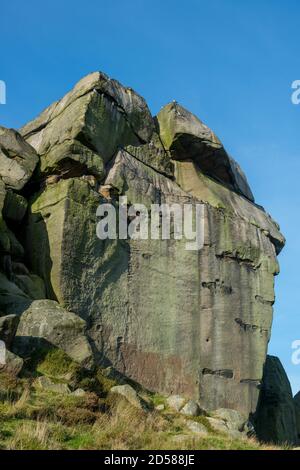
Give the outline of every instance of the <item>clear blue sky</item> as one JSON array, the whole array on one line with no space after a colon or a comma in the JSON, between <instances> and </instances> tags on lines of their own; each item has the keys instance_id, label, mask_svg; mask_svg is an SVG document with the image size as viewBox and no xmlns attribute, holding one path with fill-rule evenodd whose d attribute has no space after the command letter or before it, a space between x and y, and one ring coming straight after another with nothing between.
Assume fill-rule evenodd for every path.
<instances>
[{"instance_id":1,"label":"clear blue sky","mask_svg":"<svg viewBox=\"0 0 300 470\"><path fill-rule=\"evenodd\" d=\"M270 352L280 357L288 373L295 393L300 389L300 365L296 366L291 363L291 342L300 338L300 293L299 282L300 250L299 236L300 170L300 106L291 105L291 82L300 78L299 30L300 2L296 0L184 0L114 0L58 1L16 0L2 2L0 37L1 50L0 77L7 85L7 106L0 106L0 121L2 125L16 128L35 116L50 103L64 95L81 77L92 71L101 70L136 90L146 98L153 114L157 113L162 105L174 99L195 113L217 133L230 153L236 158L246 172L257 201L265 207L279 223L287 239L286 247L280 256L281 274L276 281L277 298Z\"/></svg>"}]
</instances>

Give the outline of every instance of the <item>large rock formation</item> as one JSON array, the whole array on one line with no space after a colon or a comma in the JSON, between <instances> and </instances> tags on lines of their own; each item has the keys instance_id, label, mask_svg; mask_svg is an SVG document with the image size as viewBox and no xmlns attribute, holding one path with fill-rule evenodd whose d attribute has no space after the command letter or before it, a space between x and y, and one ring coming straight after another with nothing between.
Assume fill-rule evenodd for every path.
<instances>
[{"instance_id":1,"label":"large rock formation","mask_svg":"<svg viewBox=\"0 0 300 470\"><path fill-rule=\"evenodd\" d=\"M257 436L262 440L266 442L296 444L298 440L298 436L296 422L296 412L291 387L288 378L280 361L277 357L272 356L268 356L264 368L264 372L262 386L257 410L255 420Z\"/></svg>"},{"instance_id":2,"label":"large rock formation","mask_svg":"<svg viewBox=\"0 0 300 470\"><path fill-rule=\"evenodd\" d=\"M176 393L198 400L205 409L234 408L246 417L255 412L271 330L274 295L274 277L279 271L276 257L285 243L278 226L254 199L245 176L239 166L228 154L215 134L193 115L175 103L165 106L156 118L152 117L144 100L131 89L125 87L101 73L94 73L81 80L63 99L47 108L39 117L21 129L20 134L39 154L40 160L30 183L26 185L22 194L0 189L5 210L1 242L10 258L10 267L1 271L0 311L8 315L27 311L19 328L20 335L33 335L43 317L42 307L31 328L33 312L30 306L33 300L45 297L54 300L86 321L88 335L96 363L113 368L149 389L169 394ZM118 196L126 196L128 204L144 204L148 209L155 203L203 205L204 245L201 250L186 250L187 239L123 239L101 240L96 236L97 207L110 201L119 208ZM16 223L22 226L22 237L18 240L8 226L15 227ZM25 218L26 204L23 195L28 196L29 204ZM46 308L44 318L51 318Z\"/></svg>"},{"instance_id":3,"label":"large rock formation","mask_svg":"<svg viewBox=\"0 0 300 470\"><path fill-rule=\"evenodd\" d=\"M270 334L274 296L273 280L278 271L276 255L285 243L278 226L262 208L254 203L254 198L242 170L228 154L215 134L190 113L176 103L169 104L153 120L144 100L132 90L100 73L94 73L80 81L71 92L22 129L21 133L40 155L40 163L37 173L41 189L32 194L26 226L26 249L31 271L45 280L47 297L57 301L86 320L96 360L103 365L109 365L150 389L170 393L180 393L200 400L205 408L234 408L247 415L255 411ZM118 195L128 196L128 204L143 203L149 209L152 203L203 204L205 221L204 248L199 251L186 251L186 240L100 240L96 237L97 207L109 199L118 207Z\"/></svg>"}]
</instances>

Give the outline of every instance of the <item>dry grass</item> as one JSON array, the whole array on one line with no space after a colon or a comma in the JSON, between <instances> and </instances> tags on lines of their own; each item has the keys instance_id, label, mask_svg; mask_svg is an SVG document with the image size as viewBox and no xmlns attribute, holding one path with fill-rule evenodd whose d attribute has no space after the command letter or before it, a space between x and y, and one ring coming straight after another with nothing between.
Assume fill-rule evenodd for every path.
<instances>
[{"instance_id":1,"label":"dry grass","mask_svg":"<svg viewBox=\"0 0 300 470\"><path fill-rule=\"evenodd\" d=\"M277 447L261 445L253 439L233 439L221 434L211 432L206 436L197 436L192 434L186 426L186 418L174 413L143 412L132 407L125 399L116 400L107 412L95 411L95 403L91 404L91 400L85 401L81 398L66 396L61 396L58 401L56 394L44 392L40 395L26 390L16 402L1 403L0 414L0 447L7 449L29 450L64 449L78 449L135 450L140 449L151 450L155 449L159 450L232 449L272 449ZM60 403L58 410L64 410L63 418L59 412L53 413L53 400ZM82 415L82 409L87 413ZM41 411L41 402L43 407Z\"/></svg>"},{"instance_id":2,"label":"dry grass","mask_svg":"<svg viewBox=\"0 0 300 470\"><path fill-rule=\"evenodd\" d=\"M124 398L108 395L108 391L115 383L99 370L92 374L85 372L69 360L63 353L53 350L36 358L30 365L23 379L16 379L0 374L0 449L33 450L77 449L88 450L100 449L111 450L136 450L140 449L151 450L239 449L256 450L265 450L277 448L276 446L261 445L254 439L233 439L225 435L213 431L205 417L199 417L194 419L206 427L208 435L194 435L187 427L187 418L166 408L162 413L152 409L158 404L166 405L164 397L150 395L141 390L144 400L151 404L152 410L147 412L134 408ZM64 395L33 387L33 380L41 373L57 381L64 381L74 388L83 388L86 392L85 396Z\"/></svg>"}]
</instances>

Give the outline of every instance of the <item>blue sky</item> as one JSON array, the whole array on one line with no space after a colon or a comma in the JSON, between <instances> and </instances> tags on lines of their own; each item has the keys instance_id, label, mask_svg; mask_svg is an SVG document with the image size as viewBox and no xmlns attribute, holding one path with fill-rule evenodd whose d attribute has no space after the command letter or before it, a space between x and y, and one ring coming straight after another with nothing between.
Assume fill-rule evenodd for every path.
<instances>
[{"instance_id":1,"label":"blue sky","mask_svg":"<svg viewBox=\"0 0 300 470\"><path fill-rule=\"evenodd\" d=\"M280 357L289 375L295 393L300 389L300 365L296 366L291 363L291 342L300 338L300 292L298 274L300 263L299 222L300 184L300 141L299 137L300 105L296 106L291 103L291 82L300 78L299 29L300 2L296 0L212 0L208 1L196 0L123 0L105 1L101 0L25 1L1 2L1 40L0 80L5 80L7 87L7 105L0 105L0 124L17 128L35 116L50 103L64 95L81 77L92 71L101 70L136 90L146 98L153 114L157 113L164 104L174 99L196 114L218 134L227 149L238 161L246 172L257 201L279 222L287 240L286 247L280 256L281 274L276 280L277 301L275 306L273 330L269 352Z\"/></svg>"}]
</instances>

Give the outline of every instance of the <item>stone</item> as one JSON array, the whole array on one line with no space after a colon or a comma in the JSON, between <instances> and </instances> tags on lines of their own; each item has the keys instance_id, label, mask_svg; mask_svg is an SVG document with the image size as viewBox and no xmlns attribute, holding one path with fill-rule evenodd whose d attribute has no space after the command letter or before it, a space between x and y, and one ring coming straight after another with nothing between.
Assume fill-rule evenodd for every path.
<instances>
[{"instance_id":1,"label":"stone","mask_svg":"<svg viewBox=\"0 0 300 470\"><path fill-rule=\"evenodd\" d=\"M35 151L22 137L17 131L0 126L0 177L7 187L17 190L21 190L31 177L38 162L38 157Z\"/></svg>"},{"instance_id":2,"label":"stone","mask_svg":"<svg viewBox=\"0 0 300 470\"><path fill-rule=\"evenodd\" d=\"M19 322L19 317L16 315L8 315L0 317L0 340L4 342L7 348L10 348L11 345L13 340L16 333Z\"/></svg>"},{"instance_id":3,"label":"stone","mask_svg":"<svg viewBox=\"0 0 300 470\"><path fill-rule=\"evenodd\" d=\"M160 411L164 411L165 410L165 406L162 404L160 404L156 406L155 409L155 410Z\"/></svg>"},{"instance_id":4,"label":"stone","mask_svg":"<svg viewBox=\"0 0 300 470\"><path fill-rule=\"evenodd\" d=\"M288 443L289 444L296 444L298 439L297 432L296 415L293 397L291 387L287 376L279 358L272 356L267 356L266 362L264 368L264 372L262 384L258 406L255 418L255 428L258 438L263 441L278 444Z\"/></svg>"},{"instance_id":5,"label":"stone","mask_svg":"<svg viewBox=\"0 0 300 470\"><path fill-rule=\"evenodd\" d=\"M22 260L24 256L24 249L12 230L10 230L4 220L2 219L0 223L0 247L2 254L8 254L18 260Z\"/></svg>"},{"instance_id":6,"label":"stone","mask_svg":"<svg viewBox=\"0 0 300 470\"><path fill-rule=\"evenodd\" d=\"M199 405L193 400L189 400L183 407L180 411L183 414L189 416L197 416L201 414L202 414Z\"/></svg>"},{"instance_id":7,"label":"stone","mask_svg":"<svg viewBox=\"0 0 300 470\"><path fill-rule=\"evenodd\" d=\"M228 155L218 137L203 123L199 119L176 102L174 102L165 106L158 114L157 119L161 139L165 148L170 151L173 159L178 160L194 160L203 172L241 194L251 201L255 201L253 195L246 178L239 165Z\"/></svg>"},{"instance_id":8,"label":"stone","mask_svg":"<svg viewBox=\"0 0 300 470\"><path fill-rule=\"evenodd\" d=\"M66 395L70 394L71 392L69 387L68 384L64 383L60 383L52 381L51 379L46 376L40 376L35 380L34 385L38 388L52 392L61 394Z\"/></svg>"},{"instance_id":9,"label":"stone","mask_svg":"<svg viewBox=\"0 0 300 470\"><path fill-rule=\"evenodd\" d=\"M82 397L86 396L87 392L84 390L80 388L79 388L75 390L71 393L73 396Z\"/></svg>"},{"instance_id":10,"label":"stone","mask_svg":"<svg viewBox=\"0 0 300 470\"><path fill-rule=\"evenodd\" d=\"M225 420L219 418L211 417L207 417L207 420L213 430L216 431L228 434L230 430L225 421Z\"/></svg>"},{"instance_id":11,"label":"stone","mask_svg":"<svg viewBox=\"0 0 300 470\"><path fill-rule=\"evenodd\" d=\"M297 436L297 437L300 443L300 392L299 392L295 395L294 399L294 403L296 418Z\"/></svg>"},{"instance_id":12,"label":"stone","mask_svg":"<svg viewBox=\"0 0 300 470\"><path fill-rule=\"evenodd\" d=\"M3 211L3 216L7 219L11 220L13 222L21 222L25 216L28 204L27 200L21 195L16 193L11 190L7 190L6 194Z\"/></svg>"},{"instance_id":13,"label":"stone","mask_svg":"<svg viewBox=\"0 0 300 470\"><path fill-rule=\"evenodd\" d=\"M186 400L184 397L177 395L172 395L168 397L166 401L169 407L179 412L183 407L186 402Z\"/></svg>"},{"instance_id":14,"label":"stone","mask_svg":"<svg viewBox=\"0 0 300 470\"><path fill-rule=\"evenodd\" d=\"M24 362L22 358L18 357L18 356L7 349L5 351L5 363L0 363L0 374L3 373L8 374L14 376L18 376L20 373L23 367Z\"/></svg>"},{"instance_id":15,"label":"stone","mask_svg":"<svg viewBox=\"0 0 300 470\"><path fill-rule=\"evenodd\" d=\"M150 142L143 145L135 146L131 145L126 147L125 150L131 155L138 160L149 166L160 173L173 179L174 173L174 166L171 160L170 152L166 151L158 135L155 132L152 137Z\"/></svg>"},{"instance_id":16,"label":"stone","mask_svg":"<svg viewBox=\"0 0 300 470\"><path fill-rule=\"evenodd\" d=\"M85 367L91 367L93 363L93 357L91 347L85 334L86 328L86 324L83 319L61 307L57 302L50 300L37 300L32 302L30 306L21 316L14 343L14 349L22 358L27 356L40 347L56 347L62 349L71 359Z\"/></svg>"},{"instance_id":17,"label":"stone","mask_svg":"<svg viewBox=\"0 0 300 470\"><path fill-rule=\"evenodd\" d=\"M202 424L191 420L187 420L186 423L186 427L193 433L198 434L204 436L209 434L207 428Z\"/></svg>"},{"instance_id":18,"label":"stone","mask_svg":"<svg viewBox=\"0 0 300 470\"><path fill-rule=\"evenodd\" d=\"M15 274L14 279L16 285L27 295L34 300L46 299L46 290L44 282L38 275L30 273L27 274Z\"/></svg>"},{"instance_id":19,"label":"stone","mask_svg":"<svg viewBox=\"0 0 300 470\"><path fill-rule=\"evenodd\" d=\"M245 416L243 416L237 411L233 409L229 409L222 408L215 410L211 413L211 417L218 419L222 419L226 424L229 429L231 429L242 432L246 421L246 420Z\"/></svg>"},{"instance_id":20,"label":"stone","mask_svg":"<svg viewBox=\"0 0 300 470\"><path fill-rule=\"evenodd\" d=\"M8 315L12 315L16 314L19 315L23 312L31 305L32 299L27 295L13 282L7 278L4 274L0 272L0 311L4 314Z\"/></svg>"},{"instance_id":21,"label":"stone","mask_svg":"<svg viewBox=\"0 0 300 470\"><path fill-rule=\"evenodd\" d=\"M130 404L136 408L141 409L145 409L143 402L134 389L134 388L127 384L123 385L113 386L110 390L109 394L116 394L121 396L125 398Z\"/></svg>"},{"instance_id":22,"label":"stone","mask_svg":"<svg viewBox=\"0 0 300 470\"><path fill-rule=\"evenodd\" d=\"M117 81L100 72L95 72L83 78L75 86L64 98L50 106L37 118L26 125L20 131L24 137L37 151L41 157L41 173L48 174L58 173L72 177L90 174L102 179L104 172L104 165L114 154L120 146L144 144L150 140L155 128L153 120L145 100L131 89L123 86Z\"/></svg>"}]
</instances>

